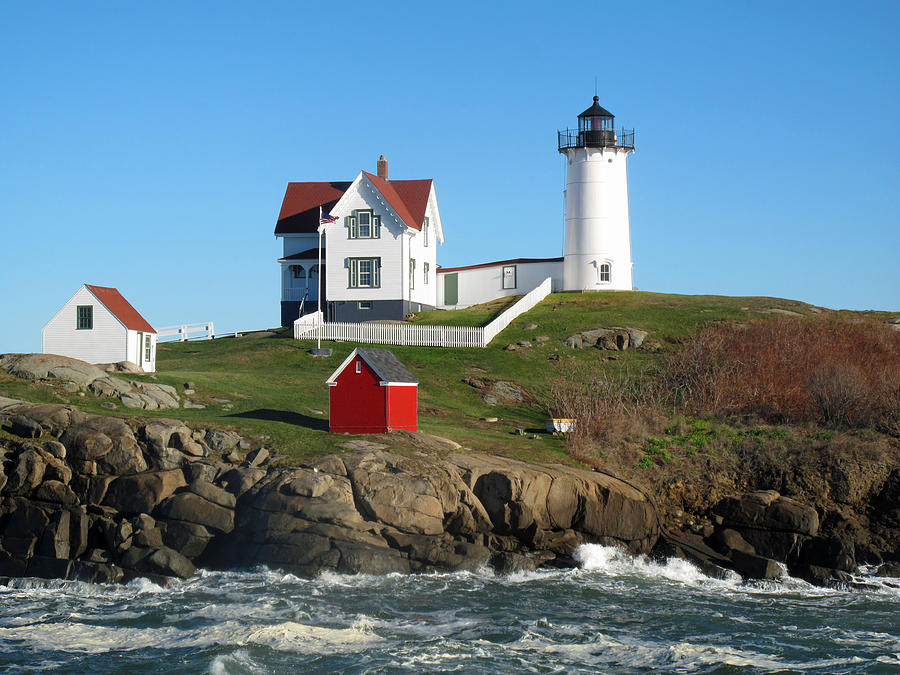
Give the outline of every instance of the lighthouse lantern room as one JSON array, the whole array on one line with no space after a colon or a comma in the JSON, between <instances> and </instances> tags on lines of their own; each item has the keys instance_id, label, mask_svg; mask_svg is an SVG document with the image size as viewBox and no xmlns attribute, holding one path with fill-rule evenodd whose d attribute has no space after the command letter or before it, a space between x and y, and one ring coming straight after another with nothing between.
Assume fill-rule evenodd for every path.
<instances>
[{"instance_id":1,"label":"lighthouse lantern room","mask_svg":"<svg viewBox=\"0 0 900 675\"><path fill-rule=\"evenodd\" d=\"M566 156L565 231L563 274L563 289L572 291L595 290L633 290L626 159L634 150L634 129L615 128L614 115L599 105L599 98L594 96L593 105L578 116L578 128L558 131L558 151Z\"/></svg>"}]
</instances>

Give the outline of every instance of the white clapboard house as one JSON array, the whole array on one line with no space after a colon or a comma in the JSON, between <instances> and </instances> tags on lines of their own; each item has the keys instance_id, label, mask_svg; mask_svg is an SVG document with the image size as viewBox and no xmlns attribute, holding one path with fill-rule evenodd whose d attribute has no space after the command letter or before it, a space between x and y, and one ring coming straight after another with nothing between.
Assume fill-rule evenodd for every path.
<instances>
[{"instance_id":1,"label":"white clapboard house","mask_svg":"<svg viewBox=\"0 0 900 675\"><path fill-rule=\"evenodd\" d=\"M128 361L140 366L145 372L155 372L157 332L115 288L84 284L64 305L42 329L42 353L67 356L95 364Z\"/></svg>"},{"instance_id":2,"label":"white clapboard house","mask_svg":"<svg viewBox=\"0 0 900 675\"><path fill-rule=\"evenodd\" d=\"M290 326L299 315L317 311L320 297L326 321L401 320L410 313L438 306L436 248L444 239L433 180L392 180L388 179L387 162L383 156L377 162L377 176L362 170L352 182L293 182L288 184L274 235L283 240L283 255L280 259L282 284L281 325ZM321 278L318 270L321 243Z\"/></svg>"}]
</instances>

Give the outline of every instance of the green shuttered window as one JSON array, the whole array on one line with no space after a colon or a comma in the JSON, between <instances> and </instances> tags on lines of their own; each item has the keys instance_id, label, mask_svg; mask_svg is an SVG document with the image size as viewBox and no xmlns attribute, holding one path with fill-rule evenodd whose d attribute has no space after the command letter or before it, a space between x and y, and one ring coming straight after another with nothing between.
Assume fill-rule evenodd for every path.
<instances>
[{"instance_id":1,"label":"green shuttered window","mask_svg":"<svg viewBox=\"0 0 900 675\"><path fill-rule=\"evenodd\" d=\"M77 321L76 328L79 330L91 330L93 327L93 308L90 304L86 306L77 306Z\"/></svg>"}]
</instances>

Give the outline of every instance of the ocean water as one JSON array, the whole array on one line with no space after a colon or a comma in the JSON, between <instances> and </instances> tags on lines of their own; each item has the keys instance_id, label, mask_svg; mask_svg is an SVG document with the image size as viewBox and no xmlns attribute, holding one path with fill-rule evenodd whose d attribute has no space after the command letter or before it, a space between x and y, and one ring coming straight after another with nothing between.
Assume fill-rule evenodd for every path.
<instances>
[{"instance_id":1,"label":"ocean water","mask_svg":"<svg viewBox=\"0 0 900 675\"><path fill-rule=\"evenodd\" d=\"M165 589L142 579L121 587L72 582L19 579L0 589L0 672L123 673L489 673L704 672L900 673L900 579L871 579L876 587L864 591L821 589L791 578L778 583L741 583L737 578L714 580L680 559L659 564L602 546L586 545L577 551L581 569L496 576L490 572L418 575L350 576L327 574L308 580L264 568L235 572L205 572Z\"/></svg>"}]
</instances>

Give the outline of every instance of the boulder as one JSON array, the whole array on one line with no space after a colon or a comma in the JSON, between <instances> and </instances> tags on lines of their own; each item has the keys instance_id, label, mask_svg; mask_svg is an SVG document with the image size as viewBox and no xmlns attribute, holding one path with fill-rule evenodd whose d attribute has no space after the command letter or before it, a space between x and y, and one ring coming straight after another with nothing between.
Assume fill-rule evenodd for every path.
<instances>
[{"instance_id":1,"label":"boulder","mask_svg":"<svg viewBox=\"0 0 900 675\"><path fill-rule=\"evenodd\" d=\"M49 480L42 483L34 492L34 498L37 500L55 503L65 506L71 506L78 503L78 498L68 485L56 480Z\"/></svg>"},{"instance_id":2,"label":"boulder","mask_svg":"<svg viewBox=\"0 0 900 675\"><path fill-rule=\"evenodd\" d=\"M56 558L69 558L71 553L70 546L70 512L61 510L54 513L49 524L42 535L38 549L38 554Z\"/></svg>"},{"instance_id":3,"label":"boulder","mask_svg":"<svg viewBox=\"0 0 900 675\"><path fill-rule=\"evenodd\" d=\"M175 520L168 520L160 523L160 528L165 545L177 551L188 558L193 559L201 555L204 551L212 538L212 535L206 527L194 523Z\"/></svg>"},{"instance_id":4,"label":"boulder","mask_svg":"<svg viewBox=\"0 0 900 675\"><path fill-rule=\"evenodd\" d=\"M458 505L458 495L448 475L433 464L378 451L371 453L364 453L345 459L357 505L364 516L392 526L401 531L423 534L439 534L443 532L443 521L445 513L455 513Z\"/></svg>"},{"instance_id":5,"label":"boulder","mask_svg":"<svg viewBox=\"0 0 900 675\"><path fill-rule=\"evenodd\" d=\"M198 479L191 482L188 489L195 494L213 503L226 508L233 509L236 503L236 499L234 495L222 488L217 486L210 482L200 479Z\"/></svg>"},{"instance_id":6,"label":"boulder","mask_svg":"<svg viewBox=\"0 0 900 675\"><path fill-rule=\"evenodd\" d=\"M54 436L58 436L71 425L80 423L87 420L89 416L73 407L50 404L36 404L24 403L13 408L7 408L7 412L14 412L25 416L41 425L44 429Z\"/></svg>"},{"instance_id":7,"label":"boulder","mask_svg":"<svg viewBox=\"0 0 900 675\"><path fill-rule=\"evenodd\" d=\"M156 550L144 560L144 565L153 572L168 576L173 576L181 578L187 578L191 576L195 573L196 569L192 562L182 554L168 547L163 547Z\"/></svg>"},{"instance_id":8,"label":"boulder","mask_svg":"<svg viewBox=\"0 0 900 675\"><path fill-rule=\"evenodd\" d=\"M855 550L852 542L837 538L813 537L805 542L802 547L796 568L802 568L809 565L837 570L849 573L855 572L857 568L855 557Z\"/></svg>"},{"instance_id":9,"label":"boulder","mask_svg":"<svg viewBox=\"0 0 900 675\"><path fill-rule=\"evenodd\" d=\"M819 519L816 510L792 499L781 496L777 492L769 490L750 493L737 497L728 497L718 502L713 508L713 513L723 519L724 523L740 528L750 528L767 529L813 536L817 534L819 526Z\"/></svg>"},{"instance_id":10,"label":"boulder","mask_svg":"<svg viewBox=\"0 0 900 675\"><path fill-rule=\"evenodd\" d=\"M238 467L228 471L222 476L221 481L226 490L238 497L243 495L265 477L267 472L262 469L256 469L244 467Z\"/></svg>"},{"instance_id":11,"label":"boulder","mask_svg":"<svg viewBox=\"0 0 900 675\"><path fill-rule=\"evenodd\" d=\"M733 569L746 578L767 580L776 579L784 576L784 569L774 560L750 553L737 549L732 549L729 556Z\"/></svg>"},{"instance_id":12,"label":"boulder","mask_svg":"<svg viewBox=\"0 0 900 675\"><path fill-rule=\"evenodd\" d=\"M248 453L245 459L244 466L250 468L257 468L266 462L269 458L269 451L265 448L262 447Z\"/></svg>"},{"instance_id":13,"label":"boulder","mask_svg":"<svg viewBox=\"0 0 900 675\"><path fill-rule=\"evenodd\" d=\"M221 452L232 449L240 442L241 438L239 434L231 431L209 430L206 434L204 439L208 447L215 452Z\"/></svg>"},{"instance_id":14,"label":"boulder","mask_svg":"<svg viewBox=\"0 0 900 675\"><path fill-rule=\"evenodd\" d=\"M230 509L224 508L190 492L184 492L168 498L159 505L156 510L160 517L189 522L204 526L210 529L225 533L230 532L234 527L234 512Z\"/></svg>"},{"instance_id":15,"label":"boulder","mask_svg":"<svg viewBox=\"0 0 900 675\"><path fill-rule=\"evenodd\" d=\"M8 418L3 427L11 433L22 438L30 438L28 439L38 438L42 435L43 429L39 423L26 416L17 414Z\"/></svg>"},{"instance_id":16,"label":"boulder","mask_svg":"<svg viewBox=\"0 0 900 675\"><path fill-rule=\"evenodd\" d=\"M63 461L66 457L66 447L61 443L54 440L49 440L43 443L43 449L49 454L55 458Z\"/></svg>"},{"instance_id":17,"label":"boulder","mask_svg":"<svg viewBox=\"0 0 900 675\"><path fill-rule=\"evenodd\" d=\"M29 492L37 487L43 481L46 468L46 463L38 448L32 445L27 445L19 454L13 468L8 474L6 488L7 492Z\"/></svg>"},{"instance_id":18,"label":"boulder","mask_svg":"<svg viewBox=\"0 0 900 675\"><path fill-rule=\"evenodd\" d=\"M99 397L115 398L130 394L132 390L132 386L127 382L118 378L106 376L94 380L89 386L90 391Z\"/></svg>"},{"instance_id":19,"label":"boulder","mask_svg":"<svg viewBox=\"0 0 900 675\"><path fill-rule=\"evenodd\" d=\"M187 485L182 471L176 470L147 472L115 478L106 492L103 503L123 513L150 513L164 500L171 496L178 489Z\"/></svg>"},{"instance_id":20,"label":"boulder","mask_svg":"<svg viewBox=\"0 0 900 675\"><path fill-rule=\"evenodd\" d=\"M113 441L101 431L85 425L77 425L67 429L60 438L60 442L66 447L68 456L72 459L79 460L95 460L107 454L113 447Z\"/></svg>"},{"instance_id":21,"label":"boulder","mask_svg":"<svg viewBox=\"0 0 900 675\"><path fill-rule=\"evenodd\" d=\"M44 510L27 499L16 498L12 501L11 516L3 532L5 549L10 550L5 544L6 538L24 538L40 536L50 521Z\"/></svg>"},{"instance_id":22,"label":"boulder","mask_svg":"<svg viewBox=\"0 0 900 675\"><path fill-rule=\"evenodd\" d=\"M30 560L25 574L26 576L46 579L64 579L68 578L72 564L71 560L45 556L35 555Z\"/></svg>"},{"instance_id":23,"label":"boulder","mask_svg":"<svg viewBox=\"0 0 900 675\"><path fill-rule=\"evenodd\" d=\"M84 388L92 381L105 375L101 368L73 358L50 354L4 354L0 359L0 366L10 374L25 379L35 380L48 379L60 379L74 382Z\"/></svg>"},{"instance_id":24,"label":"boulder","mask_svg":"<svg viewBox=\"0 0 900 675\"><path fill-rule=\"evenodd\" d=\"M143 408L151 409L167 409L179 407L179 397L174 387L162 384L145 382L131 382L138 393L131 395L144 402ZM122 398L123 405L130 407L138 407L136 406L130 406L126 403L124 398Z\"/></svg>"}]
</instances>

